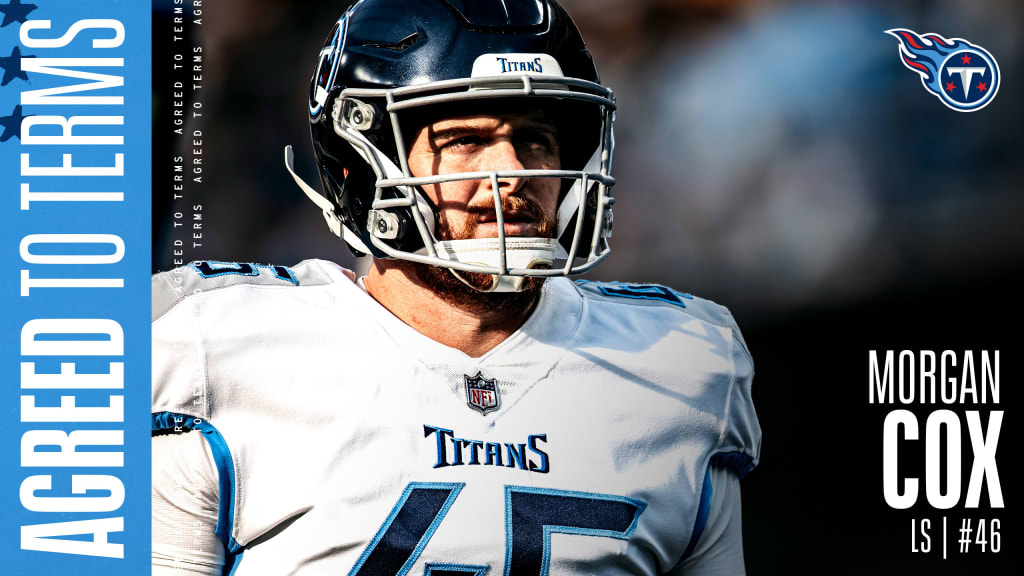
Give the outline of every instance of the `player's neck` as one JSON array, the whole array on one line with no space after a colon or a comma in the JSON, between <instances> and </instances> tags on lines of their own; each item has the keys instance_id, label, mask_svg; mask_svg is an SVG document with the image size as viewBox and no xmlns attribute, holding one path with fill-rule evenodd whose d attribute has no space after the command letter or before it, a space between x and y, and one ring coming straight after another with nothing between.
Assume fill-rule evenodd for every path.
<instances>
[{"instance_id":1,"label":"player's neck","mask_svg":"<svg viewBox=\"0 0 1024 576\"><path fill-rule=\"evenodd\" d=\"M393 262L376 261L363 281L370 295L399 319L425 336L445 345L459 350L471 357L480 357L508 338L527 320L535 305L537 298L523 298L520 306L495 306L485 310L478 306L461 306L452 303L418 280L404 267Z\"/></svg>"}]
</instances>

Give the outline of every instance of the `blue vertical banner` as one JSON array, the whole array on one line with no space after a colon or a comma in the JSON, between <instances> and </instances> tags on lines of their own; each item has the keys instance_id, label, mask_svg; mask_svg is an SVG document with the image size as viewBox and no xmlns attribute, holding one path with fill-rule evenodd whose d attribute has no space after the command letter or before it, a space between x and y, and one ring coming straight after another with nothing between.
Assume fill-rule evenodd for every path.
<instances>
[{"instance_id":1,"label":"blue vertical banner","mask_svg":"<svg viewBox=\"0 0 1024 576\"><path fill-rule=\"evenodd\" d=\"M0 382L0 512L0 555L3 573L23 575L148 574L150 562L150 450L149 446L151 169L151 16L149 3L112 0L0 0L0 129Z\"/></svg>"}]
</instances>

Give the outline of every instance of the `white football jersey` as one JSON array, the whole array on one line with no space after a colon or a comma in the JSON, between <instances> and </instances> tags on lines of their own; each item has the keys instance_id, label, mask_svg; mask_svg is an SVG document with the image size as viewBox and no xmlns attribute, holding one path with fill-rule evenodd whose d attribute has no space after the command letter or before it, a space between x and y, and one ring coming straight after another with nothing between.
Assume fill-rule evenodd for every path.
<instances>
[{"instance_id":1,"label":"white football jersey","mask_svg":"<svg viewBox=\"0 0 1024 576\"><path fill-rule=\"evenodd\" d=\"M760 431L751 401L752 361L730 314L722 306L659 286L547 279L535 311L516 333L477 359L423 336L391 314L333 263L311 260L292 267L202 262L154 276L154 432L200 431L209 443L219 475L220 507L216 530L228 553L228 568L236 575L420 575L659 574L682 562L699 536L710 498L706 483L712 459L744 475L757 463Z\"/></svg>"}]
</instances>

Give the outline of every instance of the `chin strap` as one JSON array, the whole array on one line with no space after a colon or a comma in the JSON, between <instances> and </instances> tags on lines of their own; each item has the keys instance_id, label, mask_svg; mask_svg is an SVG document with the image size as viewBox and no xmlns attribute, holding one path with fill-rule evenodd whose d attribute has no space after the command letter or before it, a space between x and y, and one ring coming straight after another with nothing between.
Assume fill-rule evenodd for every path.
<instances>
[{"instance_id":1,"label":"chin strap","mask_svg":"<svg viewBox=\"0 0 1024 576\"><path fill-rule=\"evenodd\" d=\"M506 269L517 269L549 268L553 265L556 258L566 258L567 254L556 239L528 237L505 237L505 251ZM498 238L485 238L437 242L435 246L438 256L452 261L495 268L501 268L501 244ZM477 290L484 292L518 292L522 290L527 276L492 275L491 287L482 289L466 281L457 270L449 269L456 278Z\"/></svg>"},{"instance_id":2,"label":"chin strap","mask_svg":"<svg viewBox=\"0 0 1024 576\"><path fill-rule=\"evenodd\" d=\"M359 236L354 233L341 222L334 210L333 204L326 198L320 194L297 175L294 169L294 153L292 148L289 144L284 150L286 167L298 186L310 200L314 202L322 211L324 217L331 231L356 249L366 254L372 253Z\"/></svg>"}]
</instances>

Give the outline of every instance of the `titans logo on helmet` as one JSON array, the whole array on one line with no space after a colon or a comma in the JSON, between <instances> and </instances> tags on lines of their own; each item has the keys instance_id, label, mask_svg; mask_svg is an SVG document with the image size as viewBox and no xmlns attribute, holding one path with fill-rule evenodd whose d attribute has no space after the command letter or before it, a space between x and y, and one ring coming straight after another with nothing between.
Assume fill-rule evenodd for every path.
<instances>
[{"instance_id":1,"label":"titans logo on helmet","mask_svg":"<svg viewBox=\"0 0 1024 576\"><path fill-rule=\"evenodd\" d=\"M341 56L344 51L348 19L364 0L357 0L342 16L333 28L325 44L320 53L317 66L312 77L309 98L309 112L312 117L316 117L320 113L334 83L334 79Z\"/></svg>"},{"instance_id":2,"label":"titans logo on helmet","mask_svg":"<svg viewBox=\"0 0 1024 576\"><path fill-rule=\"evenodd\" d=\"M324 47L321 51L317 66L312 79L309 97L309 111L311 116L316 116L321 110L328 96L328 92L331 86L343 45L346 20L342 17L333 29Z\"/></svg>"},{"instance_id":3,"label":"titans logo on helmet","mask_svg":"<svg viewBox=\"0 0 1024 576\"><path fill-rule=\"evenodd\" d=\"M970 112L978 110L989 104L995 96L1001 80L998 64L989 52L983 48L959 38L947 39L935 33L920 35L908 29L892 29L885 32L897 38L900 44L899 51L901 60L906 67L920 74L923 86L951 109L962 112Z\"/></svg>"}]
</instances>

